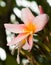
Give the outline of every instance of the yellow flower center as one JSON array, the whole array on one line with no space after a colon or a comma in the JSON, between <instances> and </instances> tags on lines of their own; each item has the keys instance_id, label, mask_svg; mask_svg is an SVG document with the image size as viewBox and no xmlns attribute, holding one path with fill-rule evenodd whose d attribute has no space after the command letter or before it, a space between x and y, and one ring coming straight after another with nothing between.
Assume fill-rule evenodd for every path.
<instances>
[{"instance_id":1,"label":"yellow flower center","mask_svg":"<svg viewBox=\"0 0 51 65\"><path fill-rule=\"evenodd\" d=\"M27 24L25 29L23 30L27 32L25 33L35 33L36 27L36 25L31 22ZM21 41L21 42L23 46L26 42L26 41L25 39ZM27 38L28 38L28 37L27 36Z\"/></svg>"},{"instance_id":2,"label":"yellow flower center","mask_svg":"<svg viewBox=\"0 0 51 65\"><path fill-rule=\"evenodd\" d=\"M23 45L27 42L26 41L25 39L21 41Z\"/></svg>"},{"instance_id":3,"label":"yellow flower center","mask_svg":"<svg viewBox=\"0 0 51 65\"><path fill-rule=\"evenodd\" d=\"M36 25L32 23L28 23L30 24L27 24L27 27L25 31L27 31L29 33L30 32L34 33L36 29Z\"/></svg>"}]
</instances>

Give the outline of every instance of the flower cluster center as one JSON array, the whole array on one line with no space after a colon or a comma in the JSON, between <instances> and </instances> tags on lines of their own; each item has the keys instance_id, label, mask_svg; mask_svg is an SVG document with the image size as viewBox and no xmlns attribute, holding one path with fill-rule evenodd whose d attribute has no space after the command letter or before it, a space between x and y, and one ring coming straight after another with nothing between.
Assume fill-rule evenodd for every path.
<instances>
[{"instance_id":1,"label":"flower cluster center","mask_svg":"<svg viewBox=\"0 0 51 65\"><path fill-rule=\"evenodd\" d=\"M36 29L36 28L35 24L31 23L30 22L27 26L27 31L30 32L34 33Z\"/></svg>"}]
</instances>

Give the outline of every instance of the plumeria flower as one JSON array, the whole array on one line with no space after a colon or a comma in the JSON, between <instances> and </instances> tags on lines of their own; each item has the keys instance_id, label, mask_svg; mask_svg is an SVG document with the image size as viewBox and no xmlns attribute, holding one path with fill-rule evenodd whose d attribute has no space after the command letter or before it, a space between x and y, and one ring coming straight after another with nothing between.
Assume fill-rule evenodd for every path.
<instances>
[{"instance_id":1,"label":"plumeria flower","mask_svg":"<svg viewBox=\"0 0 51 65\"><path fill-rule=\"evenodd\" d=\"M49 18L47 14L43 13L44 14L40 14L37 16L36 17L34 16L33 15L29 9L30 8L23 8L21 12L21 20L22 20L24 24L4 24L5 28L10 31L14 33L15 33L19 34L13 39L11 39L13 40L6 45L8 46L15 45L15 48L19 50L22 48L26 50L30 50L29 51L32 49L33 43L33 34L34 34L42 30L48 21ZM19 51L18 54L19 56ZM40 10L40 12L41 12L41 11Z\"/></svg>"}]
</instances>

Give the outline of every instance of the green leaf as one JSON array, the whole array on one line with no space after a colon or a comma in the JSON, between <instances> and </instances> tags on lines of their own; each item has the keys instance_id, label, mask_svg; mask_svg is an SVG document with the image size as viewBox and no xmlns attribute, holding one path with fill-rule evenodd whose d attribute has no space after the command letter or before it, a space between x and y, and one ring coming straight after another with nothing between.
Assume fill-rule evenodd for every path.
<instances>
[{"instance_id":1,"label":"green leaf","mask_svg":"<svg viewBox=\"0 0 51 65\"><path fill-rule=\"evenodd\" d=\"M9 55L7 55L7 58L5 62L5 65L18 65L15 58L13 56Z\"/></svg>"}]
</instances>

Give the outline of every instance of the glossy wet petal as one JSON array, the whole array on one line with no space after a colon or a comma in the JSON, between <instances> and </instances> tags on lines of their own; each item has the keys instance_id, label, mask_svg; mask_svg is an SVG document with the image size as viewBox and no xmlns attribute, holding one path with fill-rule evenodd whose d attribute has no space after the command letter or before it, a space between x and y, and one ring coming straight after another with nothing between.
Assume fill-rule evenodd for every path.
<instances>
[{"instance_id":1,"label":"glossy wet petal","mask_svg":"<svg viewBox=\"0 0 51 65\"><path fill-rule=\"evenodd\" d=\"M34 24L36 25L36 29L35 32L41 31L44 27L48 21L49 19L48 15L46 14L42 14L38 16L34 19Z\"/></svg>"},{"instance_id":2,"label":"glossy wet petal","mask_svg":"<svg viewBox=\"0 0 51 65\"><path fill-rule=\"evenodd\" d=\"M35 18L31 12L28 8L24 8L23 10L22 8L22 13L21 17L23 22L26 24L30 23L28 22L33 22L34 18Z\"/></svg>"},{"instance_id":3,"label":"glossy wet petal","mask_svg":"<svg viewBox=\"0 0 51 65\"><path fill-rule=\"evenodd\" d=\"M30 47L27 41L26 42L22 48L25 50L29 50L30 48Z\"/></svg>"},{"instance_id":4,"label":"glossy wet petal","mask_svg":"<svg viewBox=\"0 0 51 65\"><path fill-rule=\"evenodd\" d=\"M11 32L16 33L25 33L26 32L25 28L26 30L26 26L23 24L4 24L5 28Z\"/></svg>"},{"instance_id":5,"label":"glossy wet petal","mask_svg":"<svg viewBox=\"0 0 51 65\"><path fill-rule=\"evenodd\" d=\"M27 40L25 45L23 47L24 50L29 50L29 52L32 48L33 44L33 37L34 36L30 35L28 40Z\"/></svg>"},{"instance_id":6,"label":"glossy wet petal","mask_svg":"<svg viewBox=\"0 0 51 65\"><path fill-rule=\"evenodd\" d=\"M19 44L19 42L26 38L29 34L25 33L26 34L20 34L16 37L13 39L11 39L13 40L6 45L8 46L16 44Z\"/></svg>"},{"instance_id":7,"label":"glossy wet petal","mask_svg":"<svg viewBox=\"0 0 51 65\"><path fill-rule=\"evenodd\" d=\"M30 35L29 38L28 42L29 40L29 47L31 48L29 48L31 51L33 44L33 35Z\"/></svg>"}]
</instances>

